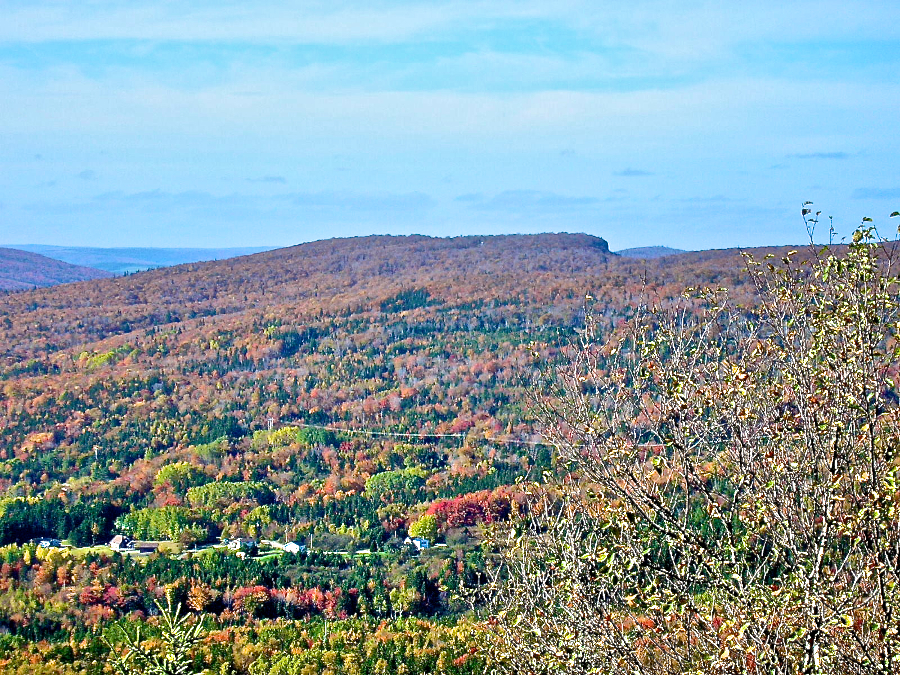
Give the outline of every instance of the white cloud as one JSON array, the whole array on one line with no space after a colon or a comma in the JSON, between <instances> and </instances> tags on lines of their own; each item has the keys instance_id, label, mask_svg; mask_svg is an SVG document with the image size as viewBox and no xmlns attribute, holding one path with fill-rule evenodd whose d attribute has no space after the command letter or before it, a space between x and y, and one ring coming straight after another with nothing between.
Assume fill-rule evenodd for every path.
<instances>
[{"instance_id":1,"label":"white cloud","mask_svg":"<svg viewBox=\"0 0 900 675\"><path fill-rule=\"evenodd\" d=\"M290 71L237 68L231 81L196 90L178 89L136 77L113 88L70 68L59 68L39 79L13 68L0 66L0 126L8 133L29 134L54 133L102 134L108 137L163 134L173 138L188 136L196 143L215 138L245 139L278 137L284 144L309 143L312 149L331 148L336 152L359 147L359 139L368 139L376 147L397 142L471 148L502 144L507 148L556 149L577 143L582 150L665 143L673 150L689 139L701 150L728 139L737 147L774 149L775 140L784 144L776 156L811 151L811 143L796 140L829 129L842 130L843 139L831 137L827 142L848 152L858 151L860 142L880 142L900 100L900 84L795 82L787 80L752 78L717 79L682 87L619 92L565 90L505 93L437 91L365 91L325 92L305 90Z\"/></svg>"},{"instance_id":2,"label":"white cloud","mask_svg":"<svg viewBox=\"0 0 900 675\"><path fill-rule=\"evenodd\" d=\"M127 3L94 5L89 3L45 3L36 7L31 3L7 11L5 20L0 26L0 40L25 41L115 39L168 40L267 41L277 40L313 44L327 44L357 42L390 42L414 38L479 20L483 21L543 15L541 3L525 2L501 2L339 3L313 2L293 3L208 3Z\"/></svg>"},{"instance_id":3,"label":"white cloud","mask_svg":"<svg viewBox=\"0 0 900 675\"><path fill-rule=\"evenodd\" d=\"M175 193L159 189L128 193L119 191L102 193L89 199L72 202L41 202L28 205L25 209L36 212L75 213L98 213L109 210L118 212L137 211L150 213L199 212L218 215L241 212L241 216L249 212L292 212L296 214L315 211L332 212L380 213L385 212L407 213L431 209L437 202L428 195L420 193L397 194L324 191L320 192L286 193L265 197L236 193L220 195L198 190L192 190Z\"/></svg>"},{"instance_id":4,"label":"white cloud","mask_svg":"<svg viewBox=\"0 0 900 675\"><path fill-rule=\"evenodd\" d=\"M895 4L878 0L847 0L780 2L773 0L741 4L700 1L672 3L664 0L637 0L627 3L601 3L591 0L450 0L442 2L328 2L310 0L300 3L248 2L239 3L185 2L178 3L134 2L7 2L0 28L0 41L24 42L108 39L271 42L278 41L310 44L389 43L476 32L517 20L551 22L603 40L611 47L626 45L649 54L681 63L723 56L733 45L749 41L777 40L788 43L851 36L858 40L884 38L884 27L895 23L900 12Z\"/></svg>"},{"instance_id":5,"label":"white cloud","mask_svg":"<svg viewBox=\"0 0 900 675\"><path fill-rule=\"evenodd\" d=\"M560 227L619 226L630 236L633 221L653 215L666 224L700 222L712 232L725 215L770 214L827 191L848 196L858 184L885 188L858 192L861 199L893 194L894 181L883 182L897 161L896 109L900 94L884 27L900 23L900 4L877 0L719 3L709 1L602 3L591 0L308 1L294 4L215 2L82 2L6 0L0 25L0 125L7 141L0 148L0 186L17 215L34 206L23 223L79 224L75 209L98 228L131 227L138 238L153 226L191 228L195 222L225 222L255 238L257 222L283 225L302 212L319 224L336 222L361 234L374 228L457 227L456 217L482 230L515 219L524 229L533 213L543 228L560 212ZM857 60L832 70L818 62L815 50L836 44ZM878 76L855 78L853 68L869 67L861 41L880 40ZM628 181L628 199L607 203L611 190L642 170L653 174ZM747 203L680 202L687 195L721 195ZM766 169L775 162L804 157L776 176ZM598 195L601 202L574 203L559 195ZM88 189L111 192L100 202L83 196ZM280 179L291 186L291 193L275 196ZM88 166L97 180L75 178ZM36 192L34 185L56 183L55 190ZM465 192L481 194L460 202L451 198ZM699 245L670 239L665 243L690 248ZM770 231L753 222L754 237ZM36 151L51 159L33 163Z\"/></svg>"}]
</instances>

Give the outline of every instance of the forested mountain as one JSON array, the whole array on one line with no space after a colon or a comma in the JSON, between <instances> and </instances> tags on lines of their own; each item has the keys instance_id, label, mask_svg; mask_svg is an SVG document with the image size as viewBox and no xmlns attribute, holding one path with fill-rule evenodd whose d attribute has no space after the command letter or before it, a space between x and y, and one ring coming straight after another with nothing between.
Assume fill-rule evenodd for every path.
<instances>
[{"instance_id":1,"label":"forested mountain","mask_svg":"<svg viewBox=\"0 0 900 675\"><path fill-rule=\"evenodd\" d=\"M362 314L414 308L410 304L441 304L444 310L457 306L472 314L472 303L513 304L528 308L530 318L547 314L546 324L555 306L580 306L585 292L598 288L597 303L619 305L641 295L646 270L650 287L670 294L687 282L722 283L741 279L738 252L720 251L679 256L660 264L611 256L604 240L584 235L533 235L442 239L423 237L371 237L316 242L245 257L155 270L129 277L7 298L0 309L7 318L3 335L7 365L22 359L46 357L58 349L88 344L115 335L141 336L140 330L170 325L185 329L200 325L186 322L202 317L216 317L215 326L230 318L294 312L288 323L300 318ZM429 301L401 300L390 306L390 299L399 292L428 293ZM17 324L19 319L28 325L27 333ZM700 256L705 264L696 268Z\"/></svg>"},{"instance_id":2,"label":"forested mountain","mask_svg":"<svg viewBox=\"0 0 900 675\"><path fill-rule=\"evenodd\" d=\"M108 272L70 264L35 253L9 248L0 248L0 291L25 290L85 280L96 279L111 276Z\"/></svg>"},{"instance_id":3,"label":"forested mountain","mask_svg":"<svg viewBox=\"0 0 900 675\"><path fill-rule=\"evenodd\" d=\"M614 256L600 237L560 234L452 238L382 236L322 241L233 259L191 264L0 297L0 524L0 621L0 628L37 640L105 624L134 611L146 612L164 588L175 589L186 606L212 614L240 645L256 621L268 618L454 616L462 610L453 590L478 582L484 563L478 527L505 518L522 506L515 480L554 469L530 410L534 374L564 356L589 307L602 330L611 330L641 302L670 304L689 286L729 286L740 300L751 296L738 251L689 253L652 260ZM23 543L34 537L59 537L81 546L108 541L114 533L188 546L234 537L301 540L309 553L239 559L220 548L185 560L156 555L143 563L90 548L40 563ZM407 533L448 544L416 555L401 544ZM481 672L456 646L452 663L439 672ZM248 673L248 662L217 652L211 660ZM375 551L366 557L346 557L356 550ZM86 654L96 638L84 637Z\"/></svg>"},{"instance_id":4,"label":"forested mountain","mask_svg":"<svg viewBox=\"0 0 900 675\"><path fill-rule=\"evenodd\" d=\"M528 377L539 359L552 357L580 322L587 301L609 326L639 301L667 302L688 285L738 286L742 280L739 254L727 251L687 254L654 261L625 259L610 254L604 240L584 235L539 235L435 239L424 237L372 237L317 242L236 259L194 264L6 296L0 300L0 379L5 382L0 408L0 487L27 491L82 476L99 493L135 486L133 472L148 471L168 458L189 456L191 446L227 435L246 436L270 423L315 422L347 427L429 434L471 430L521 441L533 437L522 406ZM350 455L336 464L336 477L365 479L360 463Z\"/></svg>"}]
</instances>

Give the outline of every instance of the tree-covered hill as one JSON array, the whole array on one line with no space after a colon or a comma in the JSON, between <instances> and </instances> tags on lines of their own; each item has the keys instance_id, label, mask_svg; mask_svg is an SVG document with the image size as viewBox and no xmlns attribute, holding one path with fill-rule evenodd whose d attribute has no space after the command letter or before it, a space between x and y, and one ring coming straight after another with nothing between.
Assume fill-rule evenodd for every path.
<instances>
[{"instance_id":1,"label":"tree-covered hill","mask_svg":"<svg viewBox=\"0 0 900 675\"><path fill-rule=\"evenodd\" d=\"M71 627L86 628L136 611L147 612L162 588L173 589L222 621L243 623L270 618L427 616L459 613L455 590L478 581L483 565L478 528L514 514L523 504L515 481L553 469L551 454L530 411L535 373L561 358L578 335L588 304L603 331L612 331L639 303L673 304L686 286L730 286L738 299L751 299L738 251L689 253L652 260L628 259L610 253L604 239L583 235L545 235L438 239L419 236L328 240L228 260L200 263L7 295L0 299L0 545L1 558L0 627L22 636L47 637ZM97 552L40 563L21 545L35 537L59 537L81 546L108 541L115 533L188 547L238 537L303 542L312 553L240 561L220 548L204 563L154 556L145 566ZM422 535L446 545L417 555L402 544L406 535ZM351 561L333 552L372 551Z\"/></svg>"},{"instance_id":2,"label":"tree-covered hill","mask_svg":"<svg viewBox=\"0 0 900 675\"><path fill-rule=\"evenodd\" d=\"M67 263L35 253L9 248L0 248L0 291L19 291L85 280L98 279L111 276L109 272Z\"/></svg>"},{"instance_id":3,"label":"tree-covered hill","mask_svg":"<svg viewBox=\"0 0 900 675\"><path fill-rule=\"evenodd\" d=\"M689 285L736 286L742 262L735 251L693 253L656 260L628 260L610 254L604 240L587 235L558 235L443 238L377 237L322 241L230 260L195 264L11 295L0 299L2 365L0 485L27 487L91 475L102 478L96 489L109 490L149 457L183 453L194 444L209 442L225 434L244 436L268 425L301 422L409 433L456 433L474 428L520 441L531 437L522 405L528 376L539 359L550 358L570 337L589 301L611 326L629 305L641 301L668 302Z\"/></svg>"},{"instance_id":4,"label":"tree-covered hill","mask_svg":"<svg viewBox=\"0 0 900 675\"><path fill-rule=\"evenodd\" d=\"M561 294L573 294L582 299L585 290L604 289L613 305L639 290L646 280L653 288L680 287L684 281L738 280L740 262L736 251L688 254L661 262L618 258L610 254L604 240L586 235L533 235L529 236L466 237L447 239L384 236L322 241L228 260L182 265L94 283L6 297L0 305L0 336L5 349L2 355L8 365L116 335L125 335L165 325L185 325L198 317L232 316L290 306L299 315L328 315L369 310L402 291L418 288L450 305L517 301L538 311L558 303ZM690 270L703 254L702 269Z\"/></svg>"}]
</instances>

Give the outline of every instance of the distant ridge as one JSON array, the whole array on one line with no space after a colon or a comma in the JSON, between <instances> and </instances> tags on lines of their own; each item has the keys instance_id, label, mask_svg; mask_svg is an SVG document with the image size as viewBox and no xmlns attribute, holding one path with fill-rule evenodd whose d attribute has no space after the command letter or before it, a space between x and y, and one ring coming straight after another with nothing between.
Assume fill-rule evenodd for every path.
<instances>
[{"instance_id":1,"label":"distant ridge","mask_svg":"<svg viewBox=\"0 0 900 675\"><path fill-rule=\"evenodd\" d=\"M674 255L689 252L685 250L661 246L651 246L647 247L640 247L625 249L615 253L624 257L648 259L654 259L670 255Z\"/></svg>"},{"instance_id":2,"label":"distant ridge","mask_svg":"<svg viewBox=\"0 0 900 675\"><path fill-rule=\"evenodd\" d=\"M53 360L59 350L103 352L126 345L155 343L159 328L176 324L190 331L192 349L223 334L235 335L232 351L251 344L261 363L277 354L264 329L268 325L292 326L299 334L314 324L326 334L338 323L348 321L383 326L394 325L387 315L404 324L437 321L426 330L467 330L487 320L505 329L515 325L526 331L545 324L575 326L587 293L598 300L607 319L632 304L643 292L660 299L680 297L684 287L730 287L737 301L751 301L756 288L746 282L745 263L738 249L682 253L649 260L610 254L606 240L587 234L552 234L474 236L443 238L420 236L376 236L323 240L228 259L184 264L123 276L0 296L0 317L10 316L10 322L0 322L0 371L34 359ZM750 251L757 257L785 252L794 247L767 247ZM71 367L71 357L61 357L59 364ZM222 355L205 354L216 362Z\"/></svg>"},{"instance_id":3,"label":"distant ridge","mask_svg":"<svg viewBox=\"0 0 900 675\"><path fill-rule=\"evenodd\" d=\"M140 271L189 263L225 259L272 250L273 247L207 248L161 248L143 247L121 248L86 247L74 247L28 244L30 245L10 245L9 248L28 251L71 264L103 270L118 275Z\"/></svg>"},{"instance_id":4,"label":"distant ridge","mask_svg":"<svg viewBox=\"0 0 900 675\"><path fill-rule=\"evenodd\" d=\"M0 291L27 290L39 287L46 287L66 283L110 277L111 273L88 267L74 265L39 254L10 248L0 248Z\"/></svg>"}]
</instances>

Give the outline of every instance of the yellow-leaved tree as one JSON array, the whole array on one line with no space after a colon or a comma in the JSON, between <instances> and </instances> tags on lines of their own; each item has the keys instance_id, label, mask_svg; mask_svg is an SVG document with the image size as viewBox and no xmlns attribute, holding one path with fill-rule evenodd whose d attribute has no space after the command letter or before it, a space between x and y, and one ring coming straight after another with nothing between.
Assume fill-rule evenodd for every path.
<instances>
[{"instance_id":1,"label":"yellow-leaved tree","mask_svg":"<svg viewBox=\"0 0 900 675\"><path fill-rule=\"evenodd\" d=\"M491 615L483 647L498 671L510 673L894 673L900 664L900 408L895 378L900 368L898 280L894 268L895 242L882 240L866 218L849 243L746 262L759 294L754 306L735 307L724 290L691 291L676 308L637 307L634 317L612 335L599 336L590 318L571 358L542 381L540 413L564 471L560 479L532 489L529 514L494 543L501 560L491 588ZM816 217L806 203L803 216L812 230Z\"/></svg>"}]
</instances>

